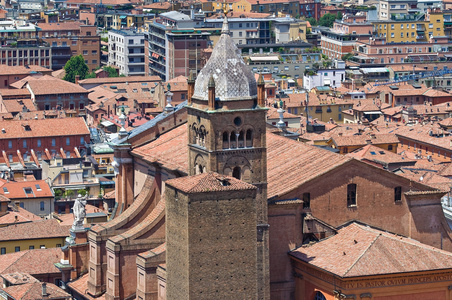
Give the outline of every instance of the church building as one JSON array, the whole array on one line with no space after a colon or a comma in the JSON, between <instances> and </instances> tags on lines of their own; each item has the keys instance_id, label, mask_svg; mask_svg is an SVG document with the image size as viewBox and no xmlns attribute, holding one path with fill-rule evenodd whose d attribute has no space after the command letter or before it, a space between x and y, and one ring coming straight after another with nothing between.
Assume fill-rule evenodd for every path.
<instances>
[{"instance_id":1,"label":"church building","mask_svg":"<svg viewBox=\"0 0 452 300\"><path fill-rule=\"evenodd\" d=\"M192 74L188 81L188 100L173 108L170 94L164 113L130 132L121 129L114 145L114 165L116 172L116 203L111 221L94 226L65 249L65 258L70 262L59 265L65 282L82 299L137 299L142 300L187 299L340 299L352 288L356 299L367 299L371 286L360 288L344 279L339 288L333 284L342 269L329 267L337 263L334 246L324 250L329 241L350 242L347 238L347 227L361 233L356 239L358 247L369 245L368 239L377 236L380 231L404 238L402 248L413 239L418 244L410 248L414 256L418 249L438 250L445 258L452 249L452 233L442 212L440 200L444 192L354 159L286 138L280 129L266 123L265 84L261 75L257 83L229 34L228 22L225 16L221 35L206 65L195 79ZM418 270L429 271L420 267L406 269L412 273ZM419 293L431 287L417 285ZM404 269L398 268L397 276L405 276ZM348 253L351 246L346 246L342 252ZM309 255L319 255L315 260ZM355 254L344 257L360 257Z\"/></svg>"}]
</instances>

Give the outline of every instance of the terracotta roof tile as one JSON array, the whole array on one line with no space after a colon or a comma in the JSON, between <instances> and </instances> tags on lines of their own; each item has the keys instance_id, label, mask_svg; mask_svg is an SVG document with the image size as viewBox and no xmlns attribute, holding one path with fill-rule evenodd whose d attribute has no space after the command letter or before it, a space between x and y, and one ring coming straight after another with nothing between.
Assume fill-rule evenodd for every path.
<instances>
[{"instance_id":1,"label":"terracotta roof tile","mask_svg":"<svg viewBox=\"0 0 452 300\"><path fill-rule=\"evenodd\" d=\"M38 27L43 31L51 31L53 32L63 30L69 30L74 31L72 30L80 29L81 23L77 21L73 22L68 22L48 23L38 23L37 26Z\"/></svg>"},{"instance_id":2,"label":"terracotta roof tile","mask_svg":"<svg viewBox=\"0 0 452 300\"><path fill-rule=\"evenodd\" d=\"M174 187L186 193L201 193L217 191L225 191L246 190L251 190L257 188L253 185L249 184L235 178L227 176L212 172L196 175L190 176L173 179L166 181L166 184Z\"/></svg>"},{"instance_id":3,"label":"terracotta roof tile","mask_svg":"<svg viewBox=\"0 0 452 300\"><path fill-rule=\"evenodd\" d=\"M4 274L16 272L24 272L33 275L57 273L61 273L58 268L55 267L54 263L60 262L63 253L61 248L50 248L46 249L37 249L21 251L2 255L0 261L0 274ZM39 260L35 259L39 256Z\"/></svg>"},{"instance_id":4,"label":"terracotta roof tile","mask_svg":"<svg viewBox=\"0 0 452 300\"><path fill-rule=\"evenodd\" d=\"M0 225L11 225L16 223L20 223L38 221L43 220L38 216L37 216L30 212L20 207L17 207L17 211L11 210L13 211L9 211L4 215L0 217Z\"/></svg>"},{"instance_id":5,"label":"terracotta roof tile","mask_svg":"<svg viewBox=\"0 0 452 300\"><path fill-rule=\"evenodd\" d=\"M28 67L22 66L16 66L0 65L0 75L14 75L29 74L33 72L52 72L49 69L35 65L29 65Z\"/></svg>"},{"instance_id":6,"label":"terracotta roof tile","mask_svg":"<svg viewBox=\"0 0 452 300\"><path fill-rule=\"evenodd\" d=\"M94 298L86 291L88 291L88 287L89 273L86 273L77 279L70 282L68 284L69 287L74 290L79 294L89 300L105 300L105 294L99 297Z\"/></svg>"},{"instance_id":7,"label":"terracotta roof tile","mask_svg":"<svg viewBox=\"0 0 452 300\"><path fill-rule=\"evenodd\" d=\"M367 144L367 141L374 145L382 144L395 143L399 143L398 137L394 134L362 134L360 135L345 135L341 136L335 135L331 137L334 144L339 147L344 146L363 146Z\"/></svg>"},{"instance_id":8,"label":"terracotta roof tile","mask_svg":"<svg viewBox=\"0 0 452 300\"><path fill-rule=\"evenodd\" d=\"M78 82L82 85L85 84L97 84L101 85L102 84L123 83L150 82L161 82L161 78L158 76L129 76L125 77L117 77L97 78L93 78L85 79Z\"/></svg>"},{"instance_id":9,"label":"terracotta roof tile","mask_svg":"<svg viewBox=\"0 0 452 300\"><path fill-rule=\"evenodd\" d=\"M36 80L28 81L28 85L34 95L44 95L65 94L88 94L88 91L82 87L76 84L50 76L44 76Z\"/></svg>"},{"instance_id":10,"label":"terracotta roof tile","mask_svg":"<svg viewBox=\"0 0 452 300\"><path fill-rule=\"evenodd\" d=\"M31 239L52 238L57 238L59 237L64 238L69 236L69 230L71 226L61 226L56 219L50 219L48 220L44 220L26 223L17 224L13 226L4 227L0 228L0 241L25 240Z\"/></svg>"},{"instance_id":11,"label":"terracotta roof tile","mask_svg":"<svg viewBox=\"0 0 452 300\"><path fill-rule=\"evenodd\" d=\"M397 154L372 145L367 145L346 155L361 160L366 160L375 162L380 163L408 163L412 161L413 165L416 160L412 159L408 159L403 156Z\"/></svg>"},{"instance_id":12,"label":"terracotta roof tile","mask_svg":"<svg viewBox=\"0 0 452 300\"><path fill-rule=\"evenodd\" d=\"M291 255L316 267L342 277L348 277L426 271L452 268L452 253L435 248L410 239L354 223L338 230L338 234L309 246L303 246L291 252Z\"/></svg>"},{"instance_id":13,"label":"terracotta roof tile","mask_svg":"<svg viewBox=\"0 0 452 300\"><path fill-rule=\"evenodd\" d=\"M5 129L5 132L0 132L0 139L24 138L41 137L62 136L83 135L90 134L89 130L83 118L81 117L76 117L72 118L68 118L62 119L58 118L40 119L20 120L0 121L0 128ZM29 126L30 130L26 130L27 125Z\"/></svg>"},{"instance_id":14,"label":"terracotta roof tile","mask_svg":"<svg viewBox=\"0 0 452 300\"><path fill-rule=\"evenodd\" d=\"M14 285L4 288L3 287L3 292L12 298L18 300L27 300L50 299L71 299L71 295L66 292L62 289L51 283L46 283L46 288L47 294L45 298L43 298L42 291L42 284L44 283L38 282L32 283L27 283L19 285Z\"/></svg>"},{"instance_id":15,"label":"terracotta roof tile","mask_svg":"<svg viewBox=\"0 0 452 300\"><path fill-rule=\"evenodd\" d=\"M287 193L299 185L333 169L334 168L351 160L351 158L299 142L267 132L268 192L268 198ZM162 135L157 139L143 146L136 148L131 152L150 162L157 162L170 169L177 170L187 175L188 164L187 125L186 123Z\"/></svg>"}]
</instances>

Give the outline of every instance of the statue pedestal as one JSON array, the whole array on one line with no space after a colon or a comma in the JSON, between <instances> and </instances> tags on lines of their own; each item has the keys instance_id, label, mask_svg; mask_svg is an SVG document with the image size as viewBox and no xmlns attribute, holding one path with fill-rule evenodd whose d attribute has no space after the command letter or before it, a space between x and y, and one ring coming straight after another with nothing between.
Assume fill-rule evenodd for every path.
<instances>
[{"instance_id":1,"label":"statue pedestal","mask_svg":"<svg viewBox=\"0 0 452 300\"><path fill-rule=\"evenodd\" d=\"M85 255L88 253L89 245L87 234L89 228L83 228L74 230L72 227L70 230L70 236L66 238L66 244L67 248L66 250L65 257L69 262L72 267L70 271L70 280L73 280L77 278L83 273L87 271L88 259L89 255Z\"/></svg>"},{"instance_id":2,"label":"statue pedestal","mask_svg":"<svg viewBox=\"0 0 452 300\"><path fill-rule=\"evenodd\" d=\"M73 226L70 230L70 237L66 238L66 241L68 245L80 244L87 243L87 233L89 229L90 228L83 228L85 227L73 229L75 228Z\"/></svg>"}]
</instances>

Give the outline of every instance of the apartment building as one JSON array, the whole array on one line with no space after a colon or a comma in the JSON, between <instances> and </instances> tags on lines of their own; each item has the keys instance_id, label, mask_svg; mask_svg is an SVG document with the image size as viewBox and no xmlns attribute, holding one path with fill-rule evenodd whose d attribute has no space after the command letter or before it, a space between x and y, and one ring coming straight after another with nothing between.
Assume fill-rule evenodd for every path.
<instances>
[{"instance_id":1,"label":"apartment building","mask_svg":"<svg viewBox=\"0 0 452 300\"><path fill-rule=\"evenodd\" d=\"M390 19L382 21L377 21L373 22L373 34L377 37L385 37L387 43L394 43L407 42L411 43L428 41L432 37L445 37L444 28L444 20L442 11L438 9L430 9L426 14L408 15L393 15Z\"/></svg>"},{"instance_id":2,"label":"apartment building","mask_svg":"<svg viewBox=\"0 0 452 300\"><path fill-rule=\"evenodd\" d=\"M416 11L417 11L417 6L418 0L408 0L410 1L402 0L380 0L378 8L378 14L379 20L390 20L392 15L397 15L404 16Z\"/></svg>"},{"instance_id":3,"label":"apartment building","mask_svg":"<svg viewBox=\"0 0 452 300\"><path fill-rule=\"evenodd\" d=\"M448 37L435 37L430 39L426 42L408 43L387 43L385 38L369 38L369 40L362 40L356 41L355 50L357 54L353 59L358 62L368 64L387 64L409 62L420 62L445 60L444 55L450 53L450 49L452 49L452 43L448 41Z\"/></svg>"},{"instance_id":4,"label":"apartment building","mask_svg":"<svg viewBox=\"0 0 452 300\"><path fill-rule=\"evenodd\" d=\"M112 30L108 32L109 48L108 64L116 66L119 68L119 73L126 76L137 75L141 76L145 75L145 64L144 33L133 30Z\"/></svg>"},{"instance_id":5,"label":"apartment building","mask_svg":"<svg viewBox=\"0 0 452 300\"><path fill-rule=\"evenodd\" d=\"M146 45L146 75L158 75L165 81L181 75L188 77L191 70L198 73L204 65L202 58L202 51L208 47L208 38L210 34L196 29L199 25L187 15L173 11L166 13L159 14L159 18L148 24L148 31L145 35Z\"/></svg>"},{"instance_id":6,"label":"apartment building","mask_svg":"<svg viewBox=\"0 0 452 300\"><path fill-rule=\"evenodd\" d=\"M353 51L357 39L367 38L371 37L372 24L366 20L366 15L362 13L358 13L357 15L344 15L343 19L335 21L332 29L321 29L321 45L322 53L331 59L335 58L340 59L344 55Z\"/></svg>"},{"instance_id":7,"label":"apartment building","mask_svg":"<svg viewBox=\"0 0 452 300\"><path fill-rule=\"evenodd\" d=\"M248 0L249 3L251 3L251 10L256 12L265 13L272 13L276 14L280 13L284 15L290 15L294 17L300 16L300 1L290 0Z\"/></svg>"},{"instance_id":8,"label":"apartment building","mask_svg":"<svg viewBox=\"0 0 452 300\"><path fill-rule=\"evenodd\" d=\"M52 69L61 69L72 56L83 55L85 62L88 66L91 72L100 66L100 36L97 35L95 26L84 25L79 22L64 22L60 23L39 23L38 37L44 39L52 48Z\"/></svg>"},{"instance_id":9,"label":"apartment building","mask_svg":"<svg viewBox=\"0 0 452 300\"><path fill-rule=\"evenodd\" d=\"M345 79L345 62L341 60L336 60L333 67L329 68L318 68L320 69L310 71L306 70L303 79L303 87L308 90L310 90L316 87L323 86L329 86L334 88L338 88Z\"/></svg>"}]
</instances>

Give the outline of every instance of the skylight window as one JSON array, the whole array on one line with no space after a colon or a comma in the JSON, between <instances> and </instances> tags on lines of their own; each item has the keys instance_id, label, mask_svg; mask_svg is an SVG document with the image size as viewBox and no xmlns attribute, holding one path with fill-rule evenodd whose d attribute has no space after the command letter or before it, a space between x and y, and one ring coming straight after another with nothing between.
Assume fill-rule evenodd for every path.
<instances>
[{"instance_id":1,"label":"skylight window","mask_svg":"<svg viewBox=\"0 0 452 300\"><path fill-rule=\"evenodd\" d=\"M37 191L41 191L40 185L38 184L34 185L36 186Z\"/></svg>"},{"instance_id":2,"label":"skylight window","mask_svg":"<svg viewBox=\"0 0 452 300\"><path fill-rule=\"evenodd\" d=\"M372 151L371 152L370 151L371 155L376 155L376 152Z\"/></svg>"},{"instance_id":3,"label":"skylight window","mask_svg":"<svg viewBox=\"0 0 452 300\"><path fill-rule=\"evenodd\" d=\"M8 194L9 192L7 188L5 187L3 187L3 190L5 194Z\"/></svg>"}]
</instances>

